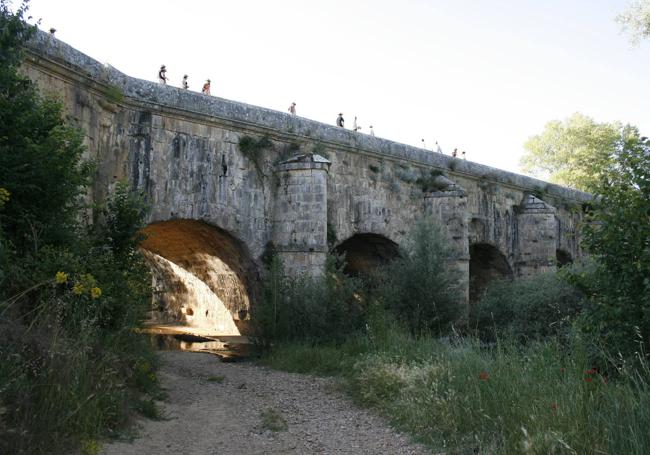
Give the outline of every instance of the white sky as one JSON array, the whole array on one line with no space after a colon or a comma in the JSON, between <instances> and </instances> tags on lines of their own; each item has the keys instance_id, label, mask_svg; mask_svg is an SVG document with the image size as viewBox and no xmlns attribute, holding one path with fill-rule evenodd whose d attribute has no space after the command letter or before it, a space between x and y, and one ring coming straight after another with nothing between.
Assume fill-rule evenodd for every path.
<instances>
[{"instance_id":1,"label":"white sky","mask_svg":"<svg viewBox=\"0 0 650 455\"><path fill-rule=\"evenodd\" d=\"M565 118L577 110L600 121L621 121L639 126L643 134L650 135L650 40L632 49L613 18L626 6L626 0L357 0L186 0L182 1L154 0L32 0L29 14L42 19L41 29L57 28L57 37L101 62L108 63L129 75L155 81L160 64L166 64L172 85L179 85L183 74L188 73L190 88L198 90L207 77L212 81L212 95L284 111L295 100L298 115L333 124L338 113L343 111L348 128L356 115L364 133L371 123L378 136L420 147L422 137L430 149L437 139L446 154L454 148L467 151L467 159L516 172L526 138L542 131L546 121Z\"/></svg>"}]
</instances>

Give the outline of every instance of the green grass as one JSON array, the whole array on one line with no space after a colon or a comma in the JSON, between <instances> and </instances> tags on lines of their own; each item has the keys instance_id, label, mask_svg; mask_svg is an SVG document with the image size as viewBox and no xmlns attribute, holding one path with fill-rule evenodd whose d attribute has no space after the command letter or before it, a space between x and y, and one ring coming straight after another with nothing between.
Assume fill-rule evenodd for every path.
<instances>
[{"instance_id":1,"label":"green grass","mask_svg":"<svg viewBox=\"0 0 650 455\"><path fill-rule=\"evenodd\" d=\"M215 375L211 376L208 376L206 379L208 382L221 383L225 380L225 377L222 375Z\"/></svg>"},{"instance_id":2,"label":"green grass","mask_svg":"<svg viewBox=\"0 0 650 455\"><path fill-rule=\"evenodd\" d=\"M593 371L579 345L567 350L552 342L532 344L524 347L515 343L501 342L487 348L474 339L455 339L443 341L425 337L416 339L397 329L382 332L381 343L374 337L357 337L337 346L320 346L301 344L278 345L263 361L273 367L294 372L340 376L346 390L357 402L375 409L388 418L394 426L411 434L418 440L439 451L450 453L545 454L577 453L650 454L650 384L648 371L625 372L610 380Z\"/></svg>"}]
</instances>

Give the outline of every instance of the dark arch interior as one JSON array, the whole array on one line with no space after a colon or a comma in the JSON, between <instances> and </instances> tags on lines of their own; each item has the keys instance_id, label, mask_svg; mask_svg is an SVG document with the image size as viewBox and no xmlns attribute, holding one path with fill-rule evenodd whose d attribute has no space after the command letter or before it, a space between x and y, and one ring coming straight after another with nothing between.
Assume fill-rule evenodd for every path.
<instances>
[{"instance_id":1,"label":"dark arch interior","mask_svg":"<svg viewBox=\"0 0 650 455\"><path fill-rule=\"evenodd\" d=\"M226 231L200 221L188 220L171 220L151 224L143 230L146 238L141 244L141 249L151 269L154 280L154 293L152 305L152 318L155 322L193 327L204 331L226 335L238 335L247 332L250 306L259 294L259 281L256 268L247 251L245 245Z\"/></svg>"},{"instance_id":2,"label":"dark arch interior","mask_svg":"<svg viewBox=\"0 0 650 455\"><path fill-rule=\"evenodd\" d=\"M470 302L477 302L480 298L491 281L498 279L510 278L514 275L504 255L494 246L487 244L475 244L470 246L470 258L469 271L470 279L469 294Z\"/></svg>"},{"instance_id":3,"label":"dark arch interior","mask_svg":"<svg viewBox=\"0 0 650 455\"><path fill-rule=\"evenodd\" d=\"M570 264L574 261L573 260L570 254L566 251L561 249L557 249L556 252L556 257L557 265L560 267Z\"/></svg>"},{"instance_id":4,"label":"dark arch interior","mask_svg":"<svg viewBox=\"0 0 650 455\"><path fill-rule=\"evenodd\" d=\"M335 248L335 252L340 255L345 254L346 265L343 272L353 276L357 276L369 273L378 266L386 264L392 260L399 256L398 244L381 235L365 233L367 234L356 234L343 242Z\"/></svg>"}]
</instances>

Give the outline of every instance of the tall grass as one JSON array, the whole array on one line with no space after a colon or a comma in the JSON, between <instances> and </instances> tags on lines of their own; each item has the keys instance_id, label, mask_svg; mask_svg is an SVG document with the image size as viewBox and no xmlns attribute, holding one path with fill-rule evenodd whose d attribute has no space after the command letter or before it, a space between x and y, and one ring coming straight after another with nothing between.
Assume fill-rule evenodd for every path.
<instances>
[{"instance_id":1,"label":"tall grass","mask_svg":"<svg viewBox=\"0 0 650 455\"><path fill-rule=\"evenodd\" d=\"M647 430L650 420L650 384L648 371L624 371L615 378L605 378L591 367L584 349L578 343L569 350L552 341L528 344L525 348L513 341L502 341L490 346L482 345L479 340L453 337L443 340L426 337L415 338L406 331L394 326L383 334L380 343L371 339L372 327L365 336L358 336L339 346L280 345L264 361L277 368L305 373L336 375L343 378L346 390L361 404L377 409L395 425L436 450L443 450L449 453L496 453L500 454L531 453L539 454L560 453L588 454L592 453L631 454L650 454L650 434Z\"/></svg>"}]
</instances>

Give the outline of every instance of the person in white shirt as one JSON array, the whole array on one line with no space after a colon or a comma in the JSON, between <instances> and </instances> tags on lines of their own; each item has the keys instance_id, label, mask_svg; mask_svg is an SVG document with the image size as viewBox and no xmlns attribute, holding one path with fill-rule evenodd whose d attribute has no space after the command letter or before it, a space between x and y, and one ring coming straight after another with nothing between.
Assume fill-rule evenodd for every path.
<instances>
[{"instance_id":1,"label":"person in white shirt","mask_svg":"<svg viewBox=\"0 0 650 455\"><path fill-rule=\"evenodd\" d=\"M205 84L204 84L202 89L202 93L206 95L210 95L210 89L211 83L210 79L207 79Z\"/></svg>"}]
</instances>

